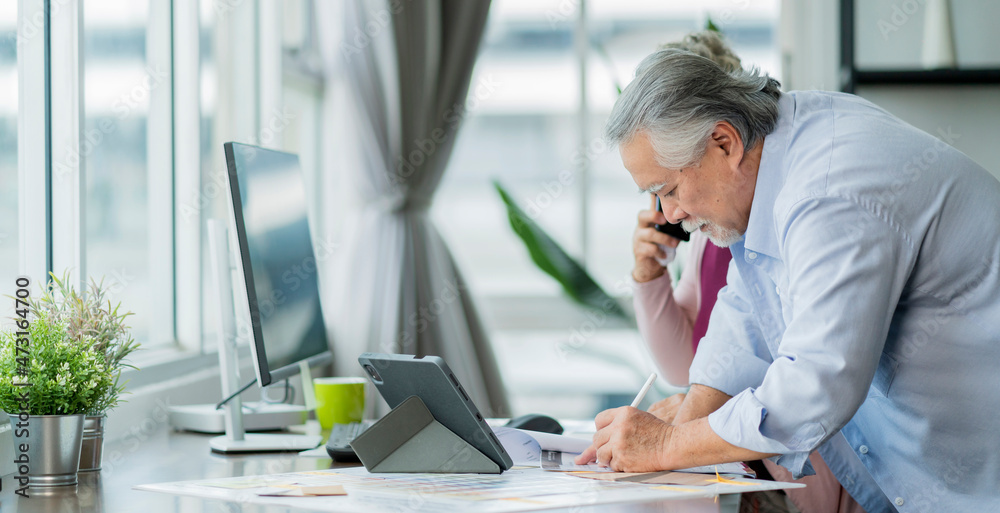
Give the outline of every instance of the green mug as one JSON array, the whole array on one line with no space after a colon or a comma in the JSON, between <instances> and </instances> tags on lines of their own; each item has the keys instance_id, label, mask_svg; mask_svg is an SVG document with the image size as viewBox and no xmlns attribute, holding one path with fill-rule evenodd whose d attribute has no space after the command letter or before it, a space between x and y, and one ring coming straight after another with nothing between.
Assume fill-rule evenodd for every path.
<instances>
[{"instance_id":1,"label":"green mug","mask_svg":"<svg viewBox=\"0 0 1000 513\"><path fill-rule=\"evenodd\" d=\"M365 395L364 390L366 379L357 377L338 377L333 378L316 378L312 381L316 399L316 416L323 430L331 429L334 424L342 424L362 421L364 411Z\"/></svg>"}]
</instances>

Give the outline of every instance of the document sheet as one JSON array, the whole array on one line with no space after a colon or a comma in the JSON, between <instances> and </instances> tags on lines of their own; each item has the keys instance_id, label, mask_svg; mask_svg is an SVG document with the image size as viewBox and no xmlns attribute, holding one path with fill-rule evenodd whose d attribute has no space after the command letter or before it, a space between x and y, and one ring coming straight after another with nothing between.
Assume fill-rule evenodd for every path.
<instances>
[{"instance_id":1,"label":"document sheet","mask_svg":"<svg viewBox=\"0 0 1000 513\"><path fill-rule=\"evenodd\" d=\"M474 508L477 513L494 513L537 510L559 507L713 497L720 494L798 487L803 485L762 481L739 484L728 478L702 486L682 486L584 479L562 472L547 472L537 468L515 468L498 475L490 474L373 474L360 467L279 474L155 484L136 486L139 490L208 498L239 503L296 507L320 511L336 511L372 513L406 510L416 512ZM341 486L345 496L310 495L315 491L338 492Z\"/></svg>"}]
</instances>

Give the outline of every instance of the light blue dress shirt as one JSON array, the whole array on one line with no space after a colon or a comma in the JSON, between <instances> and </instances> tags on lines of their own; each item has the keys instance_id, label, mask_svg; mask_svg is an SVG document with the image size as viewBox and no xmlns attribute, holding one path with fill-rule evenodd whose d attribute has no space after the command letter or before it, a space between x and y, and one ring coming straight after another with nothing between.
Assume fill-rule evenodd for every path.
<instances>
[{"instance_id":1,"label":"light blue dress shirt","mask_svg":"<svg viewBox=\"0 0 1000 513\"><path fill-rule=\"evenodd\" d=\"M797 92L781 95L778 127L765 140L745 238L733 245L727 286L721 293L691 368L690 381L717 389L734 397L708 418L713 431L731 444L760 452L781 454L775 459L797 476L809 473L808 454L818 448L843 486L869 511L1000 511L1000 183L979 165L947 144L908 125L862 98L839 93Z\"/></svg>"}]
</instances>

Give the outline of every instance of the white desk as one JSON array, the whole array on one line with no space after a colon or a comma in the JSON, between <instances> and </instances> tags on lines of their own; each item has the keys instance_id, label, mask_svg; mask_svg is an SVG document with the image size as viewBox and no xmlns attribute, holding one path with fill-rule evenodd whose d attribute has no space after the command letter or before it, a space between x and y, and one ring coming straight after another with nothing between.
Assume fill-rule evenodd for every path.
<instances>
[{"instance_id":1,"label":"white desk","mask_svg":"<svg viewBox=\"0 0 1000 513\"><path fill-rule=\"evenodd\" d=\"M57 489L46 497L33 490L27 501L14 495L14 480L9 476L3 479L3 490L0 494L0 509L22 513L103 512L179 513L202 512L249 513L305 512L310 510L260 506L132 490L133 486L141 484L323 469L331 468L331 460L323 458L303 458L291 453L242 456L227 456L209 453L207 435L173 432L164 428L140 442L134 437L121 442L106 444L104 469L99 473L80 473L80 484L77 488ZM724 495L717 501L707 499L662 501L639 504L580 507L550 511L586 513L612 512L713 513L738 511L739 495Z\"/></svg>"}]
</instances>

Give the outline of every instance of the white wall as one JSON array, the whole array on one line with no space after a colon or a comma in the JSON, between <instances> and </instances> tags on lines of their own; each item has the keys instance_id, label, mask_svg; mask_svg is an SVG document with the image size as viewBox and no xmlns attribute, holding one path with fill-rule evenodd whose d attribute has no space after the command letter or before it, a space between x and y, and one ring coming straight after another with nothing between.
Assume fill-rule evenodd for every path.
<instances>
[{"instance_id":1,"label":"white wall","mask_svg":"<svg viewBox=\"0 0 1000 513\"><path fill-rule=\"evenodd\" d=\"M857 93L885 108L916 127L943 138L968 155L996 176L1000 177L1000 156L995 150L1000 134L997 124L1000 113L1000 86L858 86ZM924 24L927 11L926 0L865 0L856 2L856 52L858 67L864 69L920 69ZM956 60L959 68L1000 67L1000 33L995 26L1000 17L1000 3L995 0L951 0L950 5Z\"/></svg>"},{"instance_id":2,"label":"white wall","mask_svg":"<svg viewBox=\"0 0 1000 513\"><path fill-rule=\"evenodd\" d=\"M994 151L1000 140L997 121L1000 117L1000 86L966 86L881 85L857 87L857 94L881 106L914 126L947 140L1000 179L1000 152ZM785 56L784 83L786 90L803 89L836 90L839 64L839 0L784 0L782 4L782 39ZM919 69L926 0L856 0L856 54L859 67L866 69ZM954 29L957 61L961 67L1000 67L1000 31L992 27L1000 17L1000 3L995 0L952 0L952 24Z\"/></svg>"},{"instance_id":3,"label":"white wall","mask_svg":"<svg viewBox=\"0 0 1000 513\"><path fill-rule=\"evenodd\" d=\"M859 68L900 68L919 69L921 65L921 51L923 43L923 33L928 0L856 0L856 58ZM951 15L957 64L962 68L989 67L1000 67L1000 31L996 31L996 24L1000 17L1000 3L995 0L950 0Z\"/></svg>"}]
</instances>

